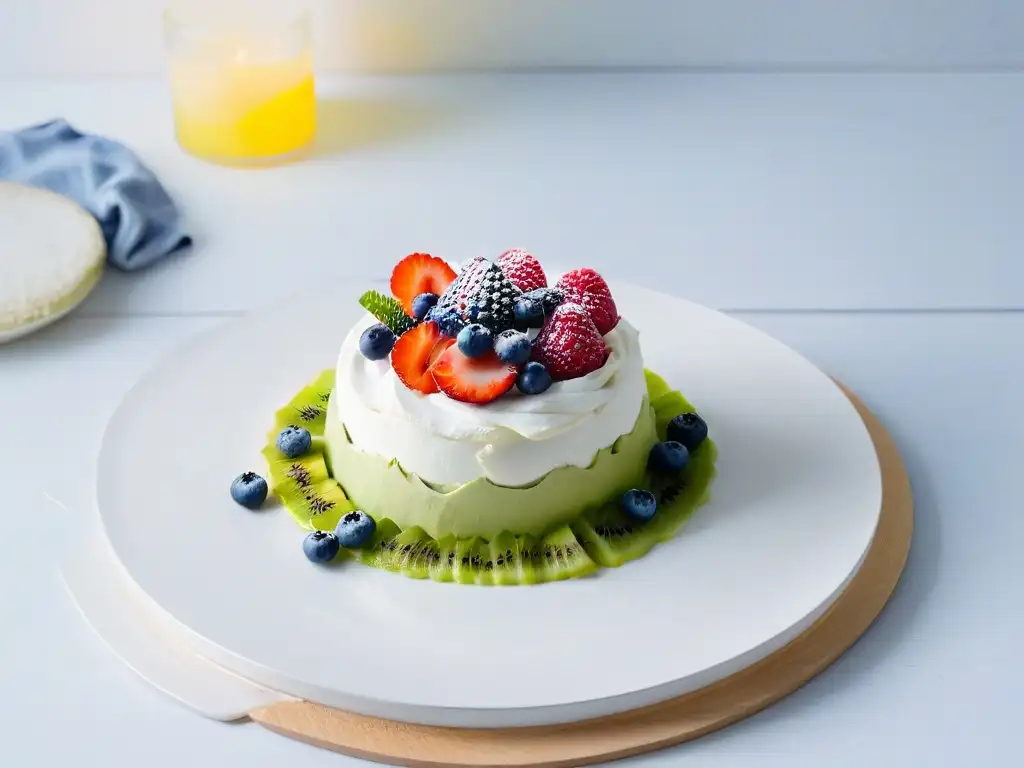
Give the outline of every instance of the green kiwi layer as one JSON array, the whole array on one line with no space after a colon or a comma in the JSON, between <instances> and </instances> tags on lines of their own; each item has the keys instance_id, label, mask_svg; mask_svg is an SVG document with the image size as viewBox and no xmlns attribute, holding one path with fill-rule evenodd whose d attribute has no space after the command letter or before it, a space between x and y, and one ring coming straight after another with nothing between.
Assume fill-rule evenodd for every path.
<instances>
[{"instance_id":1,"label":"green kiwi layer","mask_svg":"<svg viewBox=\"0 0 1024 768\"><path fill-rule=\"evenodd\" d=\"M638 486L652 491L658 499L658 511L651 521L640 524L621 513L617 497L590 508L566 524L558 524L536 536L501 533L488 539L481 536L458 538L453 535L436 539L415 525L404 530L393 521L373 510L363 510L374 517L378 526L372 540L354 554L357 562L412 578L477 585L524 585L581 577L604 567L616 567L642 556L659 543L671 539L699 507L709 500L718 449L710 438L692 453L687 467L677 476L668 479L647 474ZM263 453L268 463L271 488L301 527L306 529L333 530L341 516L354 508L342 488L332 477L325 459L324 431L329 398L334 382L334 371L325 371L275 414L274 426ZM649 405L658 439L665 439L668 422L678 414L695 411L692 405L653 371L645 370ZM314 437L312 450L294 461L281 455L274 443L280 429L291 424L304 426Z\"/></svg>"}]
</instances>

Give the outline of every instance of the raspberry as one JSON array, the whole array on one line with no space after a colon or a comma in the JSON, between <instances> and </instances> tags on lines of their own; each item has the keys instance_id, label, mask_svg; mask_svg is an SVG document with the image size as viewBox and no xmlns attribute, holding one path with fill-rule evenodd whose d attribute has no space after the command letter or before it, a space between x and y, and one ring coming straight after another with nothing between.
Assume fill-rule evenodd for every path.
<instances>
[{"instance_id":1,"label":"raspberry","mask_svg":"<svg viewBox=\"0 0 1024 768\"><path fill-rule=\"evenodd\" d=\"M581 377L601 368L607 357L605 343L594 322L583 306L573 303L563 303L556 308L533 343L532 358L545 366L554 381Z\"/></svg>"},{"instance_id":2,"label":"raspberry","mask_svg":"<svg viewBox=\"0 0 1024 768\"><path fill-rule=\"evenodd\" d=\"M547 278L540 264L536 258L527 252L520 249L513 249L505 252L498 257L497 264L512 283L523 292L530 291L547 286Z\"/></svg>"},{"instance_id":3,"label":"raspberry","mask_svg":"<svg viewBox=\"0 0 1024 768\"><path fill-rule=\"evenodd\" d=\"M609 288L604 279L594 269L584 268L570 271L560 278L556 286L564 292L567 301L578 303L583 306L593 320L599 332L603 336L612 330L617 324L620 317Z\"/></svg>"}]
</instances>

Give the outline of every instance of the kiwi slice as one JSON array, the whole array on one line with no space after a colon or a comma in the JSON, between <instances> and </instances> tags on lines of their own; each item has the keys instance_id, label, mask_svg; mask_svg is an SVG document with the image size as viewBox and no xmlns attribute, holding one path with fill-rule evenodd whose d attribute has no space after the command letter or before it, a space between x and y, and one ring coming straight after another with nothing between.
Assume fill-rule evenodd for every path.
<instances>
[{"instance_id":1,"label":"kiwi slice","mask_svg":"<svg viewBox=\"0 0 1024 768\"><path fill-rule=\"evenodd\" d=\"M283 455L272 441L261 451L268 465L271 489L302 528L333 531L342 515L352 511L353 507L341 487L330 475L321 446L316 442L310 452L293 460Z\"/></svg>"},{"instance_id":2,"label":"kiwi slice","mask_svg":"<svg viewBox=\"0 0 1024 768\"><path fill-rule=\"evenodd\" d=\"M598 509L587 513L572 523L571 528L589 555L603 567L617 567L644 555L658 543L670 539L708 497L710 483L714 475L716 449L713 442L706 441L691 457L686 469L677 477L666 480L653 480L646 484L658 499L658 509L653 519L645 523L633 520L620 511L617 504L611 502Z\"/></svg>"},{"instance_id":3,"label":"kiwi slice","mask_svg":"<svg viewBox=\"0 0 1024 768\"><path fill-rule=\"evenodd\" d=\"M314 436L322 435L324 431L329 397L334 387L336 373L332 368L324 371L305 387L285 406L275 413L273 433L275 437L286 426L300 426L306 429Z\"/></svg>"},{"instance_id":4,"label":"kiwi slice","mask_svg":"<svg viewBox=\"0 0 1024 768\"><path fill-rule=\"evenodd\" d=\"M282 498L286 495L295 491L302 491L330 478L324 455L321 451L312 451L306 455L295 459L288 458L277 449L275 443L270 443L261 451L268 465L271 489L275 494Z\"/></svg>"},{"instance_id":5,"label":"kiwi slice","mask_svg":"<svg viewBox=\"0 0 1024 768\"><path fill-rule=\"evenodd\" d=\"M542 581L556 581L584 576L596 570L599 566L589 555L568 526L563 526L544 536L538 544L542 557L539 567Z\"/></svg>"}]
</instances>

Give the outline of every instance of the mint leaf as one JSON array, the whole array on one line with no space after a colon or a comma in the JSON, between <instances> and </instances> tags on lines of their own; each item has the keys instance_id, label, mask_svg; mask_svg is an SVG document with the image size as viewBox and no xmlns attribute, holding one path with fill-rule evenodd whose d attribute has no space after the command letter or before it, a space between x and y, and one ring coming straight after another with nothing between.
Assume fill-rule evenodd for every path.
<instances>
[{"instance_id":1,"label":"mint leaf","mask_svg":"<svg viewBox=\"0 0 1024 768\"><path fill-rule=\"evenodd\" d=\"M360 297L359 303L380 322L385 325L398 337L415 326L415 321L406 314L401 304L393 298L374 290L369 290Z\"/></svg>"}]
</instances>

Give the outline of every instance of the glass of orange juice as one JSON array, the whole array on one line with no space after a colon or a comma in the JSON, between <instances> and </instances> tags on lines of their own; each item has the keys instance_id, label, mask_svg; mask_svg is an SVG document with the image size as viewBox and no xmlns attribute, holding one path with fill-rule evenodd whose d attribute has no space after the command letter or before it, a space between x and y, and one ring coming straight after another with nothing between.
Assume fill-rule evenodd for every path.
<instances>
[{"instance_id":1,"label":"glass of orange juice","mask_svg":"<svg viewBox=\"0 0 1024 768\"><path fill-rule=\"evenodd\" d=\"M310 17L305 7L287 0L171 0L164 12L164 27L176 138L183 150L204 160L227 165L272 165L294 158L310 147L316 132L316 111Z\"/></svg>"}]
</instances>

